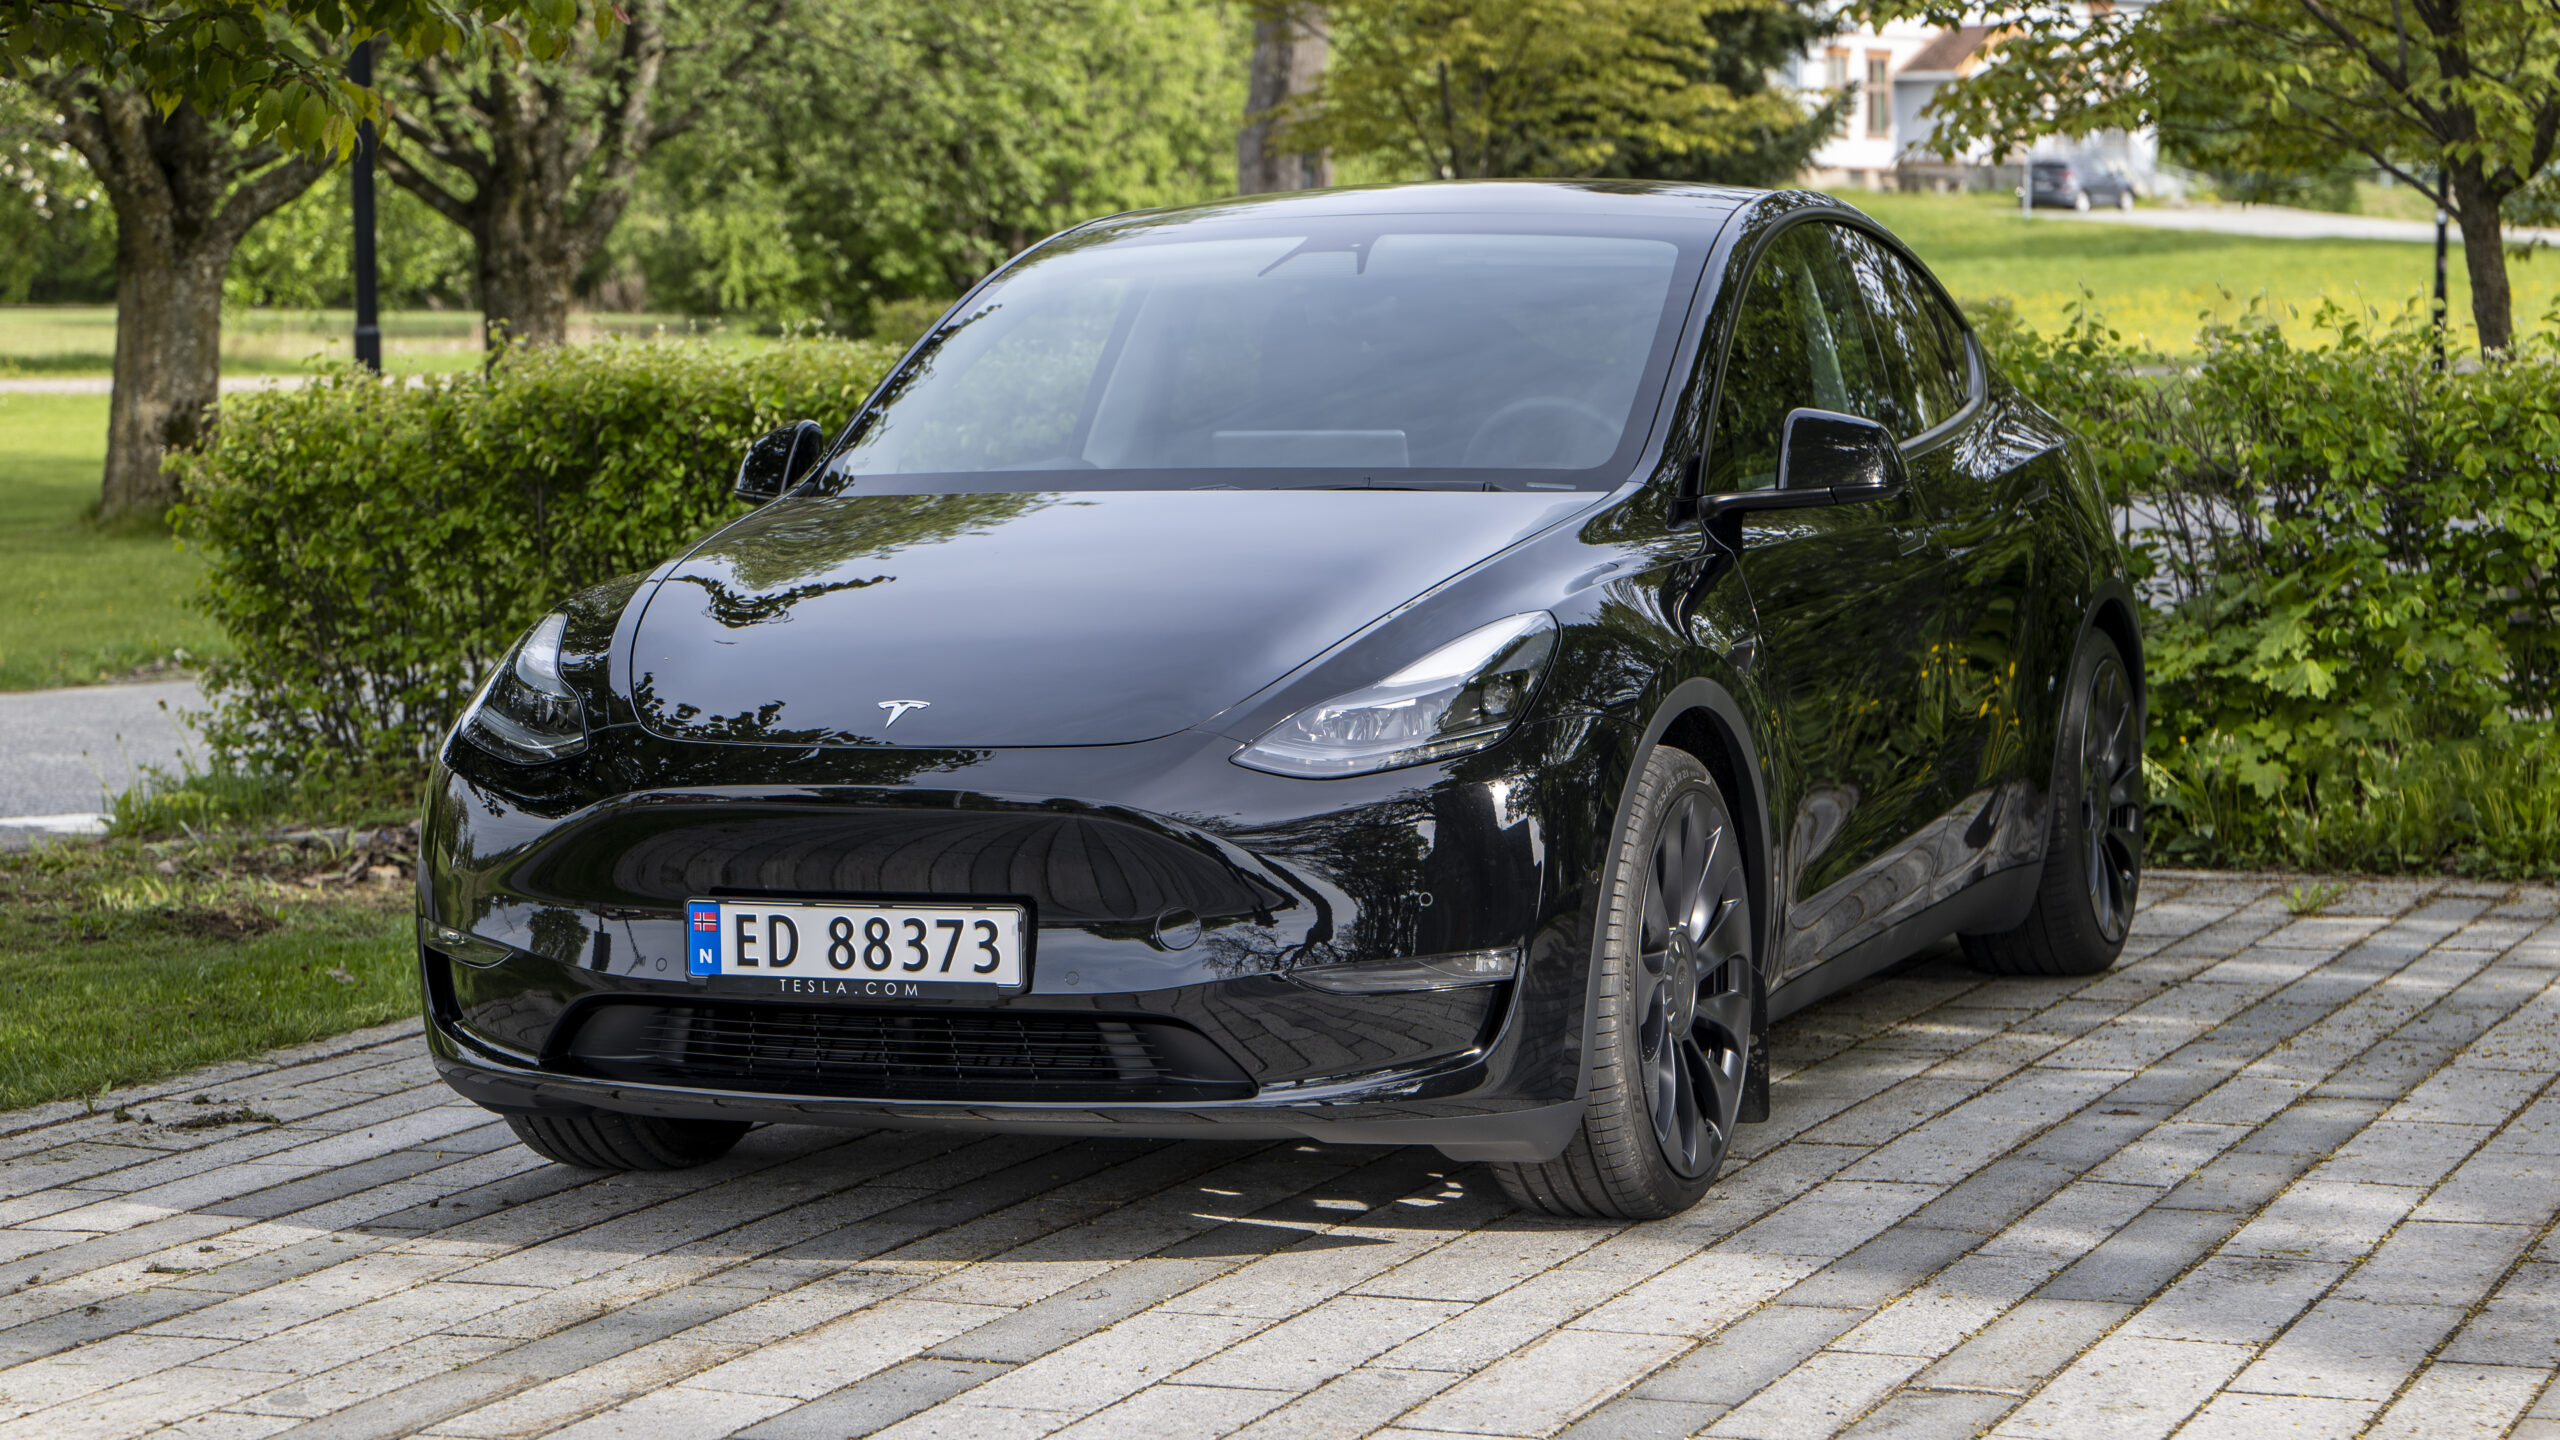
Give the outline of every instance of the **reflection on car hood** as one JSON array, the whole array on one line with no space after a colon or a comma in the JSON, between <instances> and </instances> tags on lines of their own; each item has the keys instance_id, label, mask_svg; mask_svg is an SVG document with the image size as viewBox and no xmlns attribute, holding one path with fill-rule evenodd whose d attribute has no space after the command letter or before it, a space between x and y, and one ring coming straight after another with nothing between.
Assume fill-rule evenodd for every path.
<instances>
[{"instance_id":1,"label":"reflection on car hood","mask_svg":"<svg viewBox=\"0 0 2560 1440\"><path fill-rule=\"evenodd\" d=\"M1362 491L1107 492L856 497L778 502L721 533L676 567L646 601L631 655L631 698L645 727L667 738L803 745L889 745L946 748L1103 744L1153 739L1205 721L1436 583L1593 502L1586 494Z\"/></svg>"}]
</instances>

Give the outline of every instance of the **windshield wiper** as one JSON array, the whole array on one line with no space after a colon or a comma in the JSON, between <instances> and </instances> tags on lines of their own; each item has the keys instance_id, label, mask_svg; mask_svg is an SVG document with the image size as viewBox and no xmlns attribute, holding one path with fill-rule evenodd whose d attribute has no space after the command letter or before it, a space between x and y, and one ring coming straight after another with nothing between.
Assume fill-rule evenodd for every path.
<instances>
[{"instance_id":1,"label":"windshield wiper","mask_svg":"<svg viewBox=\"0 0 2560 1440\"><path fill-rule=\"evenodd\" d=\"M1381 483L1365 476L1361 482L1331 482L1271 487L1282 490L1396 490L1419 491L1504 492L1507 488L1489 481L1412 479Z\"/></svg>"}]
</instances>

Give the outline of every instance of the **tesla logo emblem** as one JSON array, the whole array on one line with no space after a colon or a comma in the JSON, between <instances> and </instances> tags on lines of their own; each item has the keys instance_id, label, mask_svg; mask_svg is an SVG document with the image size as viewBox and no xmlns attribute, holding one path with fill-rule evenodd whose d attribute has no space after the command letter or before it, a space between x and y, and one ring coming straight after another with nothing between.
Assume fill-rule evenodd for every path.
<instances>
[{"instance_id":1,"label":"tesla logo emblem","mask_svg":"<svg viewBox=\"0 0 2560 1440\"><path fill-rule=\"evenodd\" d=\"M928 708L931 702L920 700L886 700L877 702L879 707L889 712L884 728L895 723L899 718L909 711Z\"/></svg>"}]
</instances>

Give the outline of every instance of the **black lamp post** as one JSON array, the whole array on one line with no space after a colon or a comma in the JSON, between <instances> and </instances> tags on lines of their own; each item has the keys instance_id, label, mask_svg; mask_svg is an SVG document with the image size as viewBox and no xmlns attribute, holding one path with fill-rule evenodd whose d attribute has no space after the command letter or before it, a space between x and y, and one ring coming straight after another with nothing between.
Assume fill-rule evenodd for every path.
<instances>
[{"instance_id":1,"label":"black lamp post","mask_svg":"<svg viewBox=\"0 0 2560 1440\"><path fill-rule=\"evenodd\" d=\"M371 120L359 124L356 152L352 165L354 331L353 342L355 360L379 374L382 369L381 335L378 316L375 202L375 160L379 136ZM367 39L356 46L347 68L350 81L370 89L373 82L373 40Z\"/></svg>"}]
</instances>

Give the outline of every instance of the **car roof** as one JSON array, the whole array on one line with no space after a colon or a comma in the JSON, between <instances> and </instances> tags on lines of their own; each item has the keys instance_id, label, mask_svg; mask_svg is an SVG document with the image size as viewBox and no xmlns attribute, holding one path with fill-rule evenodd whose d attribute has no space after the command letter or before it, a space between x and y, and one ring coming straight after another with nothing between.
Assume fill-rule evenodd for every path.
<instances>
[{"instance_id":1,"label":"car roof","mask_svg":"<svg viewBox=\"0 0 2560 1440\"><path fill-rule=\"evenodd\" d=\"M1372 215L1437 214L1641 216L1719 221L1773 191L1678 182L1589 179L1420 182L1242 196L1112 216L1105 223L1142 220L1152 222L1251 218L1275 220Z\"/></svg>"}]
</instances>

